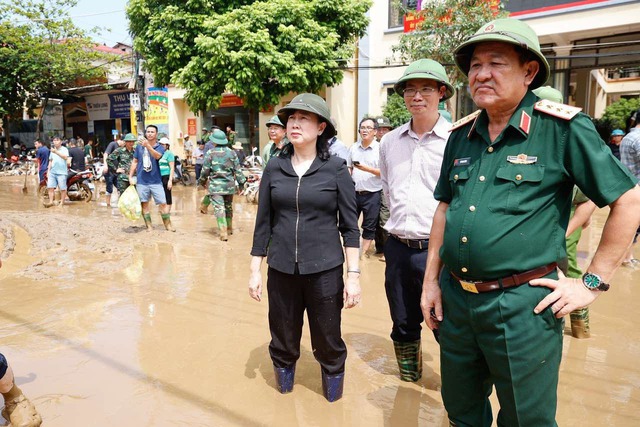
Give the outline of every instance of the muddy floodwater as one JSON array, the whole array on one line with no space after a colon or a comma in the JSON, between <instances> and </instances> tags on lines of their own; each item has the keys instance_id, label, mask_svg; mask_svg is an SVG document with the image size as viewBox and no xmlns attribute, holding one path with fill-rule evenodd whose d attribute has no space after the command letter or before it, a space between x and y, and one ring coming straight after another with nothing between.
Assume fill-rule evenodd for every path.
<instances>
[{"instance_id":1,"label":"muddy floodwater","mask_svg":"<svg viewBox=\"0 0 640 427\"><path fill-rule=\"evenodd\" d=\"M14 367L17 383L35 403L47 427L250 426L448 426L440 394L439 350L429 330L423 332L424 375L417 384L400 382L389 332L391 327L383 282L384 264L376 255L362 261L362 306L343 312L343 336L349 349L343 400L330 404L322 397L320 369L312 354L306 325L293 393L281 396L276 390L268 349L267 301L255 302L248 297L249 253L256 207L236 196L234 234L226 244L218 240L213 216L196 213L203 190L176 185L172 217L177 233L164 232L158 211L153 211L154 231L145 232L142 221L132 223L99 202L77 203L46 209L36 200L35 178L29 178L28 195L22 193L23 177L1 177L0 182L0 324L0 349ZM572 339L567 321L560 377L558 420L560 426L640 426L640 268L620 267L612 281L612 289L597 300L591 309L591 339ZM579 255L582 266L593 256L606 215L606 209L598 211L579 244Z\"/></svg>"}]
</instances>

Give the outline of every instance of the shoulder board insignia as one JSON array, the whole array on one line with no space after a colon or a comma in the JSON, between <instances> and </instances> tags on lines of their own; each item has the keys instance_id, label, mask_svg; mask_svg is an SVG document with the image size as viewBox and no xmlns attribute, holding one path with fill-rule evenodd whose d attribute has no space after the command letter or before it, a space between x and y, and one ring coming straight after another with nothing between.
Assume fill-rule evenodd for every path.
<instances>
[{"instance_id":1,"label":"shoulder board insignia","mask_svg":"<svg viewBox=\"0 0 640 427\"><path fill-rule=\"evenodd\" d=\"M478 110L473 113L459 120L452 124L450 131L453 131L469 123L474 120L479 116L482 111L483 110Z\"/></svg>"},{"instance_id":2,"label":"shoulder board insignia","mask_svg":"<svg viewBox=\"0 0 640 427\"><path fill-rule=\"evenodd\" d=\"M566 120L570 120L578 114L583 108L571 106L547 100L541 100L535 103L534 108L535 110Z\"/></svg>"}]
</instances>

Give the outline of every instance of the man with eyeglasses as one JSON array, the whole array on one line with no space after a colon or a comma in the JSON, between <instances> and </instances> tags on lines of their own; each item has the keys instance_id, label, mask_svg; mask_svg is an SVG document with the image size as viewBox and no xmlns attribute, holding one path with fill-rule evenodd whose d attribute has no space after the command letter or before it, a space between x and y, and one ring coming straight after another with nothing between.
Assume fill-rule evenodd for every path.
<instances>
[{"instance_id":1,"label":"man with eyeglasses","mask_svg":"<svg viewBox=\"0 0 640 427\"><path fill-rule=\"evenodd\" d=\"M400 372L400 380L414 382L420 379L422 374L421 327L423 316L420 306L421 285L423 280L432 221L437 204L433 193L439 177L442 159L452 125L438 113L438 102L451 98L454 92L443 66L437 62L429 59L421 59L410 64L394 87L395 91L404 98L405 104L412 117L410 121L383 136L380 149L380 166L383 191L388 203L390 216L384 227L390 234L384 248L384 255L386 260L385 287L393 325L391 336Z\"/></svg>"},{"instance_id":2,"label":"man with eyeglasses","mask_svg":"<svg viewBox=\"0 0 640 427\"><path fill-rule=\"evenodd\" d=\"M361 255L368 256L368 251L374 239L380 211L382 185L380 180L379 157L379 143L376 139L377 123L373 118L366 117L361 120L359 127L360 140L350 147L347 163L355 185L357 211L358 219L363 214L362 227L362 234Z\"/></svg>"}]
</instances>

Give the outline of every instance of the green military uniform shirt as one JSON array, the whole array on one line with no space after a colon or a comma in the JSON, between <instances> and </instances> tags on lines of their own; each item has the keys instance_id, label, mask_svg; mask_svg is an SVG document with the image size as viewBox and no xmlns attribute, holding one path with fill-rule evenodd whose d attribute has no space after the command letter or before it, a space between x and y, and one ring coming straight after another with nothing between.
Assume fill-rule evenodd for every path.
<instances>
[{"instance_id":1,"label":"green military uniform shirt","mask_svg":"<svg viewBox=\"0 0 640 427\"><path fill-rule=\"evenodd\" d=\"M216 146L207 152L204 162L199 182L203 186L206 182L207 178L209 179L208 194L212 195L216 195L235 194L235 180L239 185L243 185L246 181L246 177L242 173L237 155L234 151L225 146Z\"/></svg>"},{"instance_id":2,"label":"green military uniform shirt","mask_svg":"<svg viewBox=\"0 0 640 427\"><path fill-rule=\"evenodd\" d=\"M565 235L571 206L574 183L600 207L610 204L638 182L612 155L598 135L589 117L585 114L569 112L573 107L538 100L532 92L528 92L501 134L491 143L488 130L488 118L484 110L462 126L454 126L445 151L441 173L434 195L437 200L448 203L444 239L440 254L445 265L455 274L471 280L492 280L545 265L566 258Z\"/></svg>"}]
</instances>

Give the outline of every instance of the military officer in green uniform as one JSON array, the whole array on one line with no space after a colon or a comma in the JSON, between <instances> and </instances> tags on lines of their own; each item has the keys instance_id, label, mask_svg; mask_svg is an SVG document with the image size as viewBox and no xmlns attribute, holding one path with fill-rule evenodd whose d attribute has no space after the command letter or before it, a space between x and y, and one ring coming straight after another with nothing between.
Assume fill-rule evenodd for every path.
<instances>
[{"instance_id":1,"label":"military officer in green uniform","mask_svg":"<svg viewBox=\"0 0 640 427\"><path fill-rule=\"evenodd\" d=\"M487 23L455 50L456 65L468 76L471 95L480 110L453 125L434 196L439 202L432 226L420 307L430 328L440 327L442 394L451 425L480 427L493 425L489 396L494 385L500 405L497 426L555 426L558 375L562 349L563 317L575 309L589 305L606 289L640 221L640 190L636 181L607 150L587 115L581 114L577 108L539 99L530 91L544 84L550 74L548 63L540 51L538 37L528 25L511 17ZM574 183L598 206L610 205L611 211L599 246L583 278L567 278L556 270L557 261L565 258L565 237Z\"/></svg>"},{"instance_id":2,"label":"military officer in green uniform","mask_svg":"<svg viewBox=\"0 0 640 427\"><path fill-rule=\"evenodd\" d=\"M116 149L116 150L107 157L107 163L110 171L114 171L117 175L116 187L120 195L129 187L129 177L128 173L130 169L134 154L134 145L137 140L136 136L131 133L127 133L124 139L125 145Z\"/></svg>"},{"instance_id":3,"label":"military officer in green uniform","mask_svg":"<svg viewBox=\"0 0 640 427\"><path fill-rule=\"evenodd\" d=\"M233 196L236 191L235 182L242 186L247 180L241 170L237 155L233 150L228 147L229 143L223 130L216 129L211 134L209 139L215 146L207 152L198 183L204 187L209 178L208 195L212 203L220 234L220 240L228 241L228 234L233 234L232 222L233 214Z\"/></svg>"}]
</instances>

